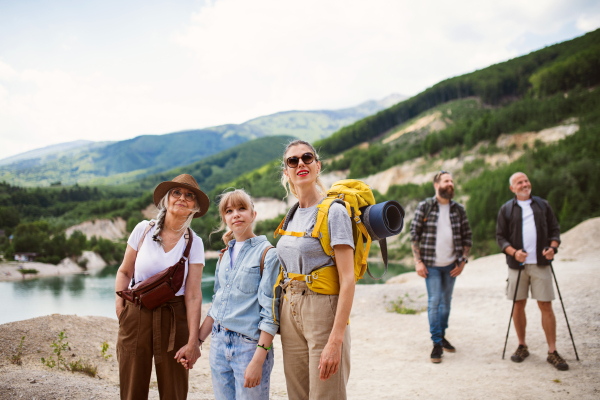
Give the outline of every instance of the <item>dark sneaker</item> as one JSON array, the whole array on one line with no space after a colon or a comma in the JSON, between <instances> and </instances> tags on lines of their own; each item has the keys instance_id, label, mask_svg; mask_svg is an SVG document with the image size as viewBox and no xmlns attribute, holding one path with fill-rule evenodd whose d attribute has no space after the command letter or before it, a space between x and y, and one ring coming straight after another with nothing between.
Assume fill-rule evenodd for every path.
<instances>
[{"instance_id":1,"label":"dark sneaker","mask_svg":"<svg viewBox=\"0 0 600 400\"><path fill-rule=\"evenodd\" d=\"M442 345L444 352L448 352L453 353L456 351L455 347L454 347L444 338L442 338Z\"/></svg>"},{"instance_id":2,"label":"dark sneaker","mask_svg":"<svg viewBox=\"0 0 600 400\"><path fill-rule=\"evenodd\" d=\"M555 368L561 371L565 371L569 369L569 367L565 360L558 354L556 350L552 353L548 353L547 361L552 364Z\"/></svg>"},{"instance_id":3,"label":"dark sneaker","mask_svg":"<svg viewBox=\"0 0 600 400\"><path fill-rule=\"evenodd\" d=\"M511 356L511 360L518 363L522 362L525 358L529 356L529 354L527 346L521 345L519 345L517 349L513 355Z\"/></svg>"},{"instance_id":4,"label":"dark sneaker","mask_svg":"<svg viewBox=\"0 0 600 400\"><path fill-rule=\"evenodd\" d=\"M442 359L443 351L442 345L440 344L434 344L434 346L431 355L431 362L436 363L441 363Z\"/></svg>"}]
</instances>

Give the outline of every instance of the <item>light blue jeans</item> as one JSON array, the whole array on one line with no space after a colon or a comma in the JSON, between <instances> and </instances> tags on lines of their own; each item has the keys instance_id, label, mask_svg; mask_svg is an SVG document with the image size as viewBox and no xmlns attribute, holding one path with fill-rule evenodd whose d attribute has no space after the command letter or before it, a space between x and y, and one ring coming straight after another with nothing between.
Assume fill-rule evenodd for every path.
<instances>
[{"instance_id":1,"label":"light blue jeans","mask_svg":"<svg viewBox=\"0 0 600 400\"><path fill-rule=\"evenodd\" d=\"M428 315L430 327L431 338L434 344L441 344L448 325L453 289L456 279L450 275L450 271L457 265L454 263L443 267L427 267L428 276L425 280L428 294Z\"/></svg>"},{"instance_id":2,"label":"light blue jeans","mask_svg":"<svg viewBox=\"0 0 600 400\"><path fill-rule=\"evenodd\" d=\"M274 363L274 354L273 347L267 354L263 367L260 385L253 388L244 388L245 376L245 371L253 357L257 348L258 341L233 331L228 330L216 323L213 326L209 359L212 375L213 390L217 400L269 400L270 378Z\"/></svg>"}]
</instances>

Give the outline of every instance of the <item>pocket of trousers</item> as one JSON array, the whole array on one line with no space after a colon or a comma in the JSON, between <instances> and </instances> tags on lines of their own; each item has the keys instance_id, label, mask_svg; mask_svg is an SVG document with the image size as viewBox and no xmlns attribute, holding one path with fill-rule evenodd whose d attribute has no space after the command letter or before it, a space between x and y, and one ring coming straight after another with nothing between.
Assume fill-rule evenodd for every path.
<instances>
[{"instance_id":1,"label":"pocket of trousers","mask_svg":"<svg viewBox=\"0 0 600 400\"><path fill-rule=\"evenodd\" d=\"M240 334L241 340L246 343L251 344L258 344L258 340L254 340L254 339L242 334Z\"/></svg>"}]
</instances>

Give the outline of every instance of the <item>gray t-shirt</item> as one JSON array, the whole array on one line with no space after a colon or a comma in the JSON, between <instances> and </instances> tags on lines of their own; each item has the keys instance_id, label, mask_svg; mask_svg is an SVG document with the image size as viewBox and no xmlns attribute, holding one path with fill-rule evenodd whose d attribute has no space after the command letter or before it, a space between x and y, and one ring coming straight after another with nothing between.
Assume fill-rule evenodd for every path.
<instances>
[{"instance_id":1,"label":"gray t-shirt","mask_svg":"<svg viewBox=\"0 0 600 400\"><path fill-rule=\"evenodd\" d=\"M456 254L450 217L450 204L442 204L438 203L438 207L439 211L438 215L436 235L435 261L433 266L438 267L442 267L447 266L456 261Z\"/></svg>"},{"instance_id":2,"label":"gray t-shirt","mask_svg":"<svg viewBox=\"0 0 600 400\"><path fill-rule=\"evenodd\" d=\"M283 236L277 244L277 253L284 270L288 272L306 275L319 268L335 264L332 258L324 252L319 239L308 236L301 237ZM346 208L337 202L330 206L328 217L328 225L331 246L340 245L349 245L354 249L351 221ZM314 228L318 211L317 206L306 208L298 208L289 223L286 230L296 232L308 232L309 236Z\"/></svg>"}]
</instances>

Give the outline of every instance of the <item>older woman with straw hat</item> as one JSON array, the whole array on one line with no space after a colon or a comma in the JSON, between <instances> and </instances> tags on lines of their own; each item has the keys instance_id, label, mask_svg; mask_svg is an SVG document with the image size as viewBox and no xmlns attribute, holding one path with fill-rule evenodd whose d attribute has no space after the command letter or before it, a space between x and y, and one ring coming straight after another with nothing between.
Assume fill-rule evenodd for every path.
<instances>
[{"instance_id":1,"label":"older woman with straw hat","mask_svg":"<svg viewBox=\"0 0 600 400\"><path fill-rule=\"evenodd\" d=\"M191 236L186 234L193 218L199 218L207 212L210 200L200 189L195 179L187 174L183 174L170 181L160 183L155 189L153 199L159 212L156 220L140 222L130 235L124 258L116 277L115 290L120 293L176 264L180 259L185 261L183 283L173 298L150 310L142 304L137 305L116 296L116 312L119 323L117 354L119 363L120 393L122 399L147 399L152 369L152 359L154 358L158 387L161 398L186 399L188 389L188 372L175 358L176 351L185 346L185 354L180 355L192 366L200 356L198 336L202 301L201 280L204 263L204 250L202 240L190 230ZM182 256L187 253L187 260Z\"/></svg>"}]
</instances>

